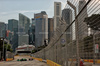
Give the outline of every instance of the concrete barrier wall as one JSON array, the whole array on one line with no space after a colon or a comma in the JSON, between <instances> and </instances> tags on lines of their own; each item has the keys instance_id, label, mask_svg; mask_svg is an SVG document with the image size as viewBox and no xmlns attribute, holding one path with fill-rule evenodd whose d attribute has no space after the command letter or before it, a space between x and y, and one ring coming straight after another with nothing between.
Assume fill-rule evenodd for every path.
<instances>
[{"instance_id":1,"label":"concrete barrier wall","mask_svg":"<svg viewBox=\"0 0 100 66\"><path fill-rule=\"evenodd\" d=\"M6 61L12 61L14 58L14 54L8 51L7 52L6 57Z\"/></svg>"},{"instance_id":2,"label":"concrete barrier wall","mask_svg":"<svg viewBox=\"0 0 100 66\"><path fill-rule=\"evenodd\" d=\"M47 64L50 66L62 66L50 60L47 60Z\"/></svg>"},{"instance_id":3,"label":"concrete barrier wall","mask_svg":"<svg viewBox=\"0 0 100 66\"><path fill-rule=\"evenodd\" d=\"M1 50L0 52L0 60L1 58Z\"/></svg>"},{"instance_id":4,"label":"concrete barrier wall","mask_svg":"<svg viewBox=\"0 0 100 66\"><path fill-rule=\"evenodd\" d=\"M7 58L6 61L11 61L15 59L12 58Z\"/></svg>"}]
</instances>

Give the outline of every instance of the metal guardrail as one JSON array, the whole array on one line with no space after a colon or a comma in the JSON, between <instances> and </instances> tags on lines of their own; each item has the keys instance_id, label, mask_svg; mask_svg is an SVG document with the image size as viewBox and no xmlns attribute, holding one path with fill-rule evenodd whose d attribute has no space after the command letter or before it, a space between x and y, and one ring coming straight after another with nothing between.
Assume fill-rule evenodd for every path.
<instances>
[{"instance_id":1,"label":"metal guardrail","mask_svg":"<svg viewBox=\"0 0 100 66\"><path fill-rule=\"evenodd\" d=\"M44 60L41 58L39 58L31 57L35 60L37 60L42 62Z\"/></svg>"},{"instance_id":2,"label":"metal guardrail","mask_svg":"<svg viewBox=\"0 0 100 66\"><path fill-rule=\"evenodd\" d=\"M50 66L62 66L50 60L47 60L47 64Z\"/></svg>"},{"instance_id":3,"label":"metal guardrail","mask_svg":"<svg viewBox=\"0 0 100 66\"><path fill-rule=\"evenodd\" d=\"M7 58L6 61L11 61L15 59L12 58Z\"/></svg>"}]
</instances>

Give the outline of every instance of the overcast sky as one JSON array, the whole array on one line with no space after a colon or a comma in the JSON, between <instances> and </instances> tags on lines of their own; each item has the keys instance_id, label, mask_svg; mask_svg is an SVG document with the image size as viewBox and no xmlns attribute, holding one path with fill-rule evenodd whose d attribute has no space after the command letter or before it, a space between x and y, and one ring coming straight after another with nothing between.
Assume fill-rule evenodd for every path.
<instances>
[{"instance_id":1,"label":"overcast sky","mask_svg":"<svg viewBox=\"0 0 100 66\"><path fill-rule=\"evenodd\" d=\"M30 19L34 17L34 13L38 13L42 11L46 11L48 15L48 17L53 17L54 13L54 1L61 2L62 4L62 9L63 9L66 3L66 0L0 0L0 21L3 22L7 23L8 21L8 19L17 19L18 21L18 14L21 13L25 15L30 18Z\"/></svg>"},{"instance_id":2,"label":"overcast sky","mask_svg":"<svg viewBox=\"0 0 100 66\"><path fill-rule=\"evenodd\" d=\"M8 19L17 19L18 20L19 19L18 15L20 14L18 13L21 13L25 15L31 19L32 18L34 18L34 13L40 13L42 11L46 11L48 15L48 17L53 17L54 15L54 2L61 2L62 4L62 9L65 7L66 3L67 0L5 0L0 0L0 22L3 22L8 23ZM100 13L100 9L99 11L100 7L99 8L100 3L100 0L92 0L91 4L88 5L87 11L88 15L90 15L94 13ZM69 1L73 3L78 9L78 4L79 0L68 0ZM70 8L68 5L67 4L67 8ZM71 8L72 9L73 13L74 13L73 9ZM89 0L85 0L86 2ZM91 10L94 9L96 10Z\"/></svg>"}]
</instances>

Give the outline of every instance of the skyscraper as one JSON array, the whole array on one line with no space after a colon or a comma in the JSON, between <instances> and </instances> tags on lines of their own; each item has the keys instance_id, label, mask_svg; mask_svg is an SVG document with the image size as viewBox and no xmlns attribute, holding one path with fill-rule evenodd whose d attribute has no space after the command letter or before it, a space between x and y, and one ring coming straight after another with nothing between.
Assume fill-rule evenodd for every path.
<instances>
[{"instance_id":1,"label":"skyscraper","mask_svg":"<svg viewBox=\"0 0 100 66\"><path fill-rule=\"evenodd\" d=\"M9 19L8 22L8 30L12 31L11 32L15 30L17 28L18 29L18 20L13 19ZM17 30L17 31L18 31L19 30Z\"/></svg>"},{"instance_id":2,"label":"skyscraper","mask_svg":"<svg viewBox=\"0 0 100 66\"><path fill-rule=\"evenodd\" d=\"M29 37L29 44L35 45L35 19L32 18L32 23L30 24Z\"/></svg>"},{"instance_id":3,"label":"skyscraper","mask_svg":"<svg viewBox=\"0 0 100 66\"><path fill-rule=\"evenodd\" d=\"M53 18L48 18L48 42L50 42L51 38L52 37L53 37L54 28L53 24L54 26L54 22Z\"/></svg>"},{"instance_id":4,"label":"skyscraper","mask_svg":"<svg viewBox=\"0 0 100 66\"><path fill-rule=\"evenodd\" d=\"M15 53L15 48L19 47L18 46L18 20L13 19L9 19L8 22L8 29L10 32L8 38L8 39L12 45L12 48Z\"/></svg>"},{"instance_id":5,"label":"skyscraper","mask_svg":"<svg viewBox=\"0 0 100 66\"><path fill-rule=\"evenodd\" d=\"M12 41L11 41L13 52L15 52L15 50L18 46L18 34L14 34L12 37Z\"/></svg>"},{"instance_id":6,"label":"skyscraper","mask_svg":"<svg viewBox=\"0 0 100 66\"><path fill-rule=\"evenodd\" d=\"M10 32L9 36L8 37L9 41L10 40L12 39L12 35L17 34L18 30L18 20L13 19L9 19L8 22L8 29Z\"/></svg>"},{"instance_id":7,"label":"skyscraper","mask_svg":"<svg viewBox=\"0 0 100 66\"><path fill-rule=\"evenodd\" d=\"M56 31L56 29L59 25L59 19L61 19L61 2L54 2L54 31Z\"/></svg>"},{"instance_id":8,"label":"skyscraper","mask_svg":"<svg viewBox=\"0 0 100 66\"><path fill-rule=\"evenodd\" d=\"M26 32L24 33L28 34L28 32L30 24L30 19L24 15L20 13L19 14L19 25L18 23L19 28L19 32Z\"/></svg>"},{"instance_id":9,"label":"skyscraper","mask_svg":"<svg viewBox=\"0 0 100 66\"><path fill-rule=\"evenodd\" d=\"M28 36L29 31L30 21L30 19L24 15L20 13L19 14L19 20L18 27L19 25L18 32L18 46L21 46L26 44L27 46L29 43L29 34Z\"/></svg>"},{"instance_id":10,"label":"skyscraper","mask_svg":"<svg viewBox=\"0 0 100 66\"><path fill-rule=\"evenodd\" d=\"M5 39L6 31L6 26L4 22L0 22L0 37L4 37Z\"/></svg>"},{"instance_id":11,"label":"skyscraper","mask_svg":"<svg viewBox=\"0 0 100 66\"><path fill-rule=\"evenodd\" d=\"M5 24L6 28L7 31L8 29L8 24Z\"/></svg>"},{"instance_id":12,"label":"skyscraper","mask_svg":"<svg viewBox=\"0 0 100 66\"><path fill-rule=\"evenodd\" d=\"M62 19L66 20L65 21L68 25L71 24L72 20L72 10L68 8L66 8L62 10Z\"/></svg>"},{"instance_id":13,"label":"skyscraper","mask_svg":"<svg viewBox=\"0 0 100 66\"><path fill-rule=\"evenodd\" d=\"M32 29L32 34L33 38L32 38L34 46L35 44L35 29L36 23L35 19L32 19L32 27L31 25Z\"/></svg>"},{"instance_id":14,"label":"skyscraper","mask_svg":"<svg viewBox=\"0 0 100 66\"><path fill-rule=\"evenodd\" d=\"M84 37L88 36L88 26L84 21L85 18L88 17L87 11L87 7L85 7L85 8L79 16L78 19L78 31L79 39L83 39ZM86 1L84 0L80 0L79 3L79 9L78 7L79 12L80 12L86 3Z\"/></svg>"},{"instance_id":15,"label":"skyscraper","mask_svg":"<svg viewBox=\"0 0 100 66\"><path fill-rule=\"evenodd\" d=\"M68 8L66 8L62 10L62 19L67 23L65 24L70 25L72 21L72 10ZM67 30L66 34L67 32L67 40L71 40L72 38L72 27L71 27Z\"/></svg>"},{"instance_id":16,"label":"skyscraper","mask_svg":"<svg viewBox=\"0 0 100 66\"><path fill-rule=\"evenodd\" d=\"M48 44L48 16L45 11L43 11L40 13L34 14L34 18L36 23L35 30L35 46L38 47L44 45L44 41L46 41Z\"/></svg>"}]
</instances>

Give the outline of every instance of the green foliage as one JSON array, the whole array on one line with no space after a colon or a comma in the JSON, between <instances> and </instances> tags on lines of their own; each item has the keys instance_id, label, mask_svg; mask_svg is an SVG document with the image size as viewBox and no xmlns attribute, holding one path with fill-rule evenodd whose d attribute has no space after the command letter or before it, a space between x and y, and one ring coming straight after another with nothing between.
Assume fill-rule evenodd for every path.
<instances>
[{"instance_id":1,"label":"green foliage","mask_svg":"<svg viewBox=\"0 0 100 66\"><path fill-rule=\"evenodd\" d=\"M93 39L93 35L92 35L85 37L84 40L85 41Z\"/></svg>"},{"instance_id":2,"label":"green foliage","mask_svg":"<svg viewBox=\"0 0 100 66\"><path fill-rule=\"evenodd\" d=\"M65 44L60 45L63 47L65 47Z\"/></svg>"},{"instance_id":3,"label":"green foliage","mask_svg":"<svg viewBox=\"0 0 100 66\"><path fill-rule=\"evenodd\" d=\"M10 43L9 45L8 43L7 50L8 51L10 51L11 47Z\"/></svg>"},{"instance_id":4,"label":"green foliage","mask_svg":"<svg viewBox=\"0 0 100 66\"><path fill-rule=\"evenodd\" d=\"M0 51L2 51L3 47L3 42L0 37Z\"/></svg>"},{"instance_id":5,"label":"green foliage","mask_svg":"<svg viewBox=\"0 0 100 66\"><path fill-rule=\"evenodd\" d=\"M37 48L40 49L38 48L42 49L46 47L45 45L44 45L39 47Z\"/></svg>"},{"instance_id":6,"label":"green foliage","mask_svg":"<svg viewBox=\"0 0 100 66\"><path fill-rule=\"evenodd\" d=\"M84 19L84 23L85 21L88 25L89 24L94 21L92 20L100 17L100 14L94 14L89 17L87 17Z\"/></svg>"},{"instance_id":7,"label":"green foliage","mask_svg":"<svg viewBox=\"0 0 100 66\"><path fill-rule=\"evenodd\" d=\"M100 28L99 26L100 20L100 14L94 14L89 17L87 17L84 19L84 23L85 21L87 25L90 25L88 26L94 30L100 30L97 28Z\"/></svg>"},{"instance_id":8,"label":"green foliage","mask_svg":"<svg viewBox=\"0 0 100 66\"><path fill-rule=\"evenodd\" d=\"M7 45L7 51L13 52L13 49L11 48L11 44L7 44L9 45L5 44Z\"/></svg>"},{"instance_id":9,"label":"green foliage","mask_svg":"<svg viewBox=\"0 0 100 66\"><path fill-rule=\"evenodd\" d=\"M10 51L11 47L11 45L9 44L4 44L4 48L6 49L7 47L7 51Z\"/></svg>"},{"instance_id":10,"label":"green foliage","mask_svg":"<svg viewBox=\"0 0 100 66\"><path fill-rule=\"evenodd\" d=\"M87 52L92 52L93 50L93 35L89 35L91 36L88 36L83 39L84 43L84 51Z\"/></svg>"},{"instance_id":11,"label":"green foliage","mask_svg":"<svg viewBox=\"0 0 100 66\"><path fill-rule=\"evenodd\" d=\"M13 49L10 49L10 52L13 52Z\"/></svg>"},{"instance_id":12,"label":"green foliage","mask_svg":"<svg viewBox=\"0 0 100 66\"><path fill-rule=\"evenodd\" d=\"M36 50L32 50L32 53L38 52Z\"/></svg>"},{"instance_id":13,"label":"green foliage","mask_svg":"<svg viewBox=\"0 0 100 66\"><path fill-rule=\"evenodd\" d=\"M31 51L33 52L31 53L35 53L39 50L35 49Z\"/></svg>"},{"instance_id":14,"label":"green foliage","mask_svg":"<svg viewBox=\"0 0 100 66\"><path fill-rule=\"evenodd\" d=\"M32 53L35 53L45 48L47 46L44 45L39 47L38 47L33 50L32 49Z\"/></svg>"},{"instance_id":15,"label":"green foliage","mask_svg":"<svg viewBox=\"0 0 100 66\"><path fill-rule=\"evenodd\" d=\"M7 51L8 51L12 52L13 50L11 48L11 44L7 44L7 42L4 42L4 49L8 48L7 49ZM3 49L3 42L0 38L0 51L4 50Z\"/></svg>"}]
</instances>

